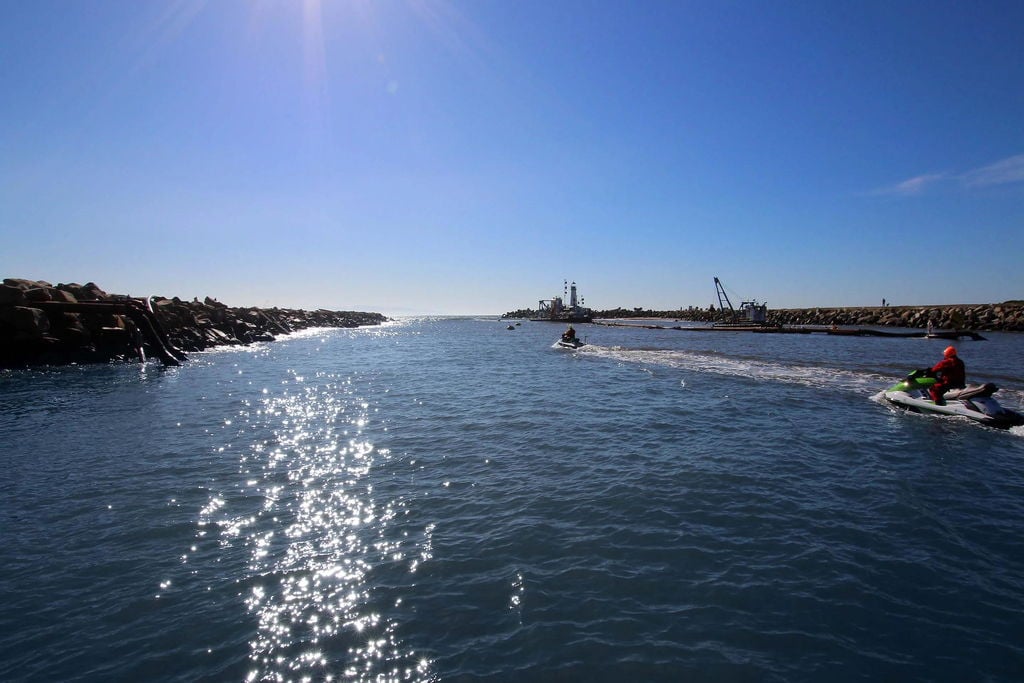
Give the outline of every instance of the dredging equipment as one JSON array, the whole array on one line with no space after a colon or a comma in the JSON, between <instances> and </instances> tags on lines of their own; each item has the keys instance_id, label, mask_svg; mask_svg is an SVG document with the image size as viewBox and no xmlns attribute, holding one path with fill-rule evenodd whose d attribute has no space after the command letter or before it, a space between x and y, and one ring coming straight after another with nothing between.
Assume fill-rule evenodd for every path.
<instances>
[{"instance_id":1,"label":"dredging equipment","mask_svg":"<svg viewBox=\"0 0 1024 683\"><path fill-rule=\"evenodd\" d=\"M716 322L715 327L734 326L767 326L767 303L759 303L755 300L741 302L739 311L735 310L719 278L715 276L714 281L719 303L719 310L723 315L727 306L729 311L728 319L721 322Z\"/></svg>"},{"instance_id":2,"label":"dredging equipment","mask_svg":"<svg viewBox=\"0 0 1024 683\"><path fill-rule=\"evenodd\" d=\"M588 323L593 321L593 314L591 309L585 307L582 297L578 298L577 293L577 286L575 282L564 281L564 288L563 295L569 299L568 305L564 304L565 298L556 296L545 300L538 300L538 309L536 317L531 318L532 321L540 321L574 323Z\"/></svg>"}]
</instances>

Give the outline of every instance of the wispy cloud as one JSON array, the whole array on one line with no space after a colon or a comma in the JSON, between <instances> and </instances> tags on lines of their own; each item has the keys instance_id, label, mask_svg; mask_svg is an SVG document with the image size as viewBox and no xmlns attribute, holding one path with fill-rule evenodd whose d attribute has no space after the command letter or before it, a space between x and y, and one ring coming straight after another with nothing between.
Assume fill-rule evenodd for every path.
<instances>
[{"instance_id":1,"label":"wispy cloud","mask_svg":"<svg viewBox=\"0 0 1024 683\"><path fill-rule=\"evenodd\" d=\"M967 187L983 187L1006 184L1024 182L1024 153L1001 160L989 165L968 171L960 176L960 181Z\"/></svg>"},{"instance_id":2,"label":"wispy cloud","mask_svg":"<svg viewBox=\"0 0 1024 683\"><path fill-rule=\"evenodd\" d=\"M884 195L907 196L919 195L928 187L940 181L947 179L949 175L945 173L934 173L921 175L905 180L894 185L877 189L871 194Z\"/></svg>"},{"instance_id":3,"label":"wispy cloud","mask_svg":"<svg viewBox=\"0 0 1024 683\"><path fill-rule=\"evenodd\" d=\"M936 184L946 181L957 183L963 188L971 189L1016 183L1024 183L1024 154L1020 154L974 169L959 174L946 172L925 174L913 177L894 184L874 190L869 194L895 196L914 196L922 194Z\"/></svg>"}]
</instances>

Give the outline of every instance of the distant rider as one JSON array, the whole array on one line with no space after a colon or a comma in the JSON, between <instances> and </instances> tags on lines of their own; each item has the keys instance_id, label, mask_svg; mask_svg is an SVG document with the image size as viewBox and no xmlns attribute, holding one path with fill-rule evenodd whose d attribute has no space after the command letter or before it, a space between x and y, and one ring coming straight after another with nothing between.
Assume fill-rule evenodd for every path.
<instances>
[{"instance_id":1,"label":"distant rider","mask_svg":"<svg viewBox=\"0 0 1024 683\"><path fill-rule=\"evenodd\" d=\"M567 329L562 336L563 341L570 342L576 342L576 334L574 329L570 323Z\"/></svg>"},{"instance_id":2,"label":"distant rider","mask_svg":"<svg viewBox=\"0 0 1024 683\"><path fill-rule=\"evenodd\" d=\"M928 371L928 375L936 377L936 382L930 389L931 398L939 406L944 403L943 396L949 389L965 387L966 372L964 363L957 357L957 349L953 346L949 346L944 351L944 358Z\"/></svg>"}]
</instances>

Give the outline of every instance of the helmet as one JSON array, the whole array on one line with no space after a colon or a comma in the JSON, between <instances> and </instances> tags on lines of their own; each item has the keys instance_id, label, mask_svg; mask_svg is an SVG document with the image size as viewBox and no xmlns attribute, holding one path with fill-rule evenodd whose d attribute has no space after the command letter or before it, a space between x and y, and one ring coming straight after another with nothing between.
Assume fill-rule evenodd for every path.
<instances>
[{"instance_id":1,"label":"helmet","mask_svg":"<svg viewBox=\"0 0 1024 683\"><path fill-rule=\"evenodd\" d=\"M945 358L948 358L957 356L957 349L953 346L949 346L945 349L943 354Z\"/></svg>"}]
</instances>

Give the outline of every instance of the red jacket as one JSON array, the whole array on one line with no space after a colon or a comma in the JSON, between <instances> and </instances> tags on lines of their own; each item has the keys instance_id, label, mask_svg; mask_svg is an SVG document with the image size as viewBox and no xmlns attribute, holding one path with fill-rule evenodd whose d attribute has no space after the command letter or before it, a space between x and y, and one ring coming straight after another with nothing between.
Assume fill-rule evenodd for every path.
<instances>
[{"instance_id":1,"label":"red jacket","mask_svg":"<svg viewBox=\"0 0 1024 683\"><path fill-rule=\"evenodd\" d=\"M965 386L966 375L964 363L957 357L952 357L943 359L932 368L931 372L937 376L939 385L946 387L961 388Z\"/></svg>"}]
</instances>

